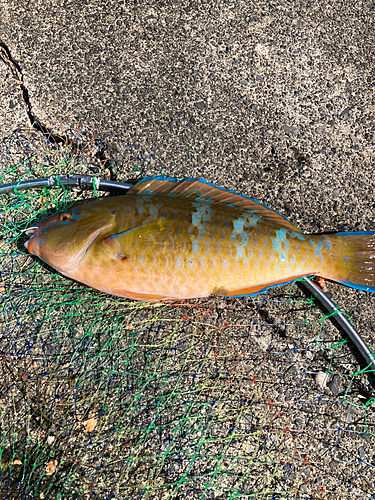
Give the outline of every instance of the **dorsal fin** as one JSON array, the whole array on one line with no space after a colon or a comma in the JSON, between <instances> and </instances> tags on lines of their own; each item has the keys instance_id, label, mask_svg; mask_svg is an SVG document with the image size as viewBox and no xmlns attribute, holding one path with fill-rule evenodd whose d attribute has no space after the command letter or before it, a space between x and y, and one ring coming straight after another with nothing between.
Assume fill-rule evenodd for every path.
<instances>
[{"instance_id":1,"label":"dorsal fin","mask_svg":"<svg viewBox=\"0 0 375 500\"><path fill-rule=\"evenodd\" d=\"M237 207L250 212L274 223L294 231L300 232L300 230L293 225L283 216L277 212L253 199L222 188L216 186L203 180L189 179L178 181L177 179L160 176L158 177L149 177L144 179L139 182L128 191L128 194L138 194L142 193L157 194L162 194L166 196L182 196L188 198L201 199L202 202L210 201L214 203Z\"/></svg>"}]
</instances>

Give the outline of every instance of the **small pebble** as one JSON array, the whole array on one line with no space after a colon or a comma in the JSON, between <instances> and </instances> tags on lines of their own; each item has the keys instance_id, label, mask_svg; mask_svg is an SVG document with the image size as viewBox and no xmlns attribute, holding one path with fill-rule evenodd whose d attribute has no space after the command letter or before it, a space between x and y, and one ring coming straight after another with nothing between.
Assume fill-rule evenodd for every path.
<instances>
[{"instance_id":1,"label":"small pebble","mask_svg":"<svg viewBox=\"0 0 375 500\"><path fill-rule=\"evenodd\" d=\"M294 422L297 428L301 428L303 426L303 422L302 419L298 418L296 418Z\"/></svg>"},{"instance_id":2,"label":"small pebble","mask_svg":"<svg viewBox=\"0 0 375 500\"><path fill-rule=\"evenodd\" d=\"M351 108L350 106L346 108L340 113L339 118L344 119L346 119L350 117L350 112Z\"/></svg>"},{"instance_id":3,"label":"small pebble","mask_svg":"<svg viewBox=\"0 0 375 500\"><path fill-rule=\"evenodd\" d=\"M205 103L203 102L198 102L194 103L194 106L200 110L203 110L205 107Z\"/></svg>"},{"instance_id":4,"label":"small pebble","mask_svg":"<svg viewBox=\"0 0 375 500\"><path fill-rule=\"evenodd\" d=\"M348 413L355 415L357 415L359 412L356 406L352 405L349 404L347 409Z\"/></svg>"},{"instance_id":5,"label":"small pebble","mask_svg":"<svg viewBox=\"0 0 375 500\"><path fill-rule=\"evenodd\" d=\"M252 422L252 418L253 418L251 414L244 414L241 419L241 423L246 426L251 426Z\"/></svg>"},{"instance_id":6,"label":"small pebble","mask_svg":"<svg viewBox=\"0 0 375 500\"><path fill-rule=\"evenodd\" d=\"M293 126L283 125L281 128L281 130L285 132L293 135L298 133L299 131L299 129L298 128Z\"/></svg>"},{"instance_id":7,"label":"small pebble","mask_svg":"<svg viewBox=\"0 0 375 500\"><path fill-rule=\"evenodd\" d=\"M55 439L55 437L53 436L48 436L47 439L47 444L50 446L54 443Z\"/></svg>"},{"instance_id":8,"label":"small pebble","mask_svg":"<svg viewBox=\"0 0 375 500\"><path fill-rule=\"evenodd\" d=\"M325 388L326 386L327 379L328 375L328 373L324 372L320 372L316 374L315 373L314 378L315 382L322 388Z\"/></svg>"},{"instance_id":9,"label":"small pebble","mask_svg":"<svg viewBox=\"0 0 375 500\"><path fill-rule=\"evenodd\" d=\"M336 396L339 394L340 390L340 377L336 374L335 374L330 382L327 383L327 386L331 391L334 396Z\"/></svg>"}]
</instances>

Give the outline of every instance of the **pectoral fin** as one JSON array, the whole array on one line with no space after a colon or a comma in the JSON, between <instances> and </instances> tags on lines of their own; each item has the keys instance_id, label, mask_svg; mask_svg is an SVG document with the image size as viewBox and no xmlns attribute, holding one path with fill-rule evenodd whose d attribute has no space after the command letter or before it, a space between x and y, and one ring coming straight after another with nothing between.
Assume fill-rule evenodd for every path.
<instances>
[{"instance_id":1,"label":"pectoral fin","mask_svg":"<svg viewBox=\"0 0 375 500\"><path fill-rule=\"evenodd\" d=\"M159 220L132 228L124 232L110 236L104 239L102 243L111 258L115 259L119 258L124 259L140 251L141 248L142 252L151 247L157 248L163 240L160 236L160 232L168 232L172 227L172 222L167 220Z\"/></svg>"}]
</instances>

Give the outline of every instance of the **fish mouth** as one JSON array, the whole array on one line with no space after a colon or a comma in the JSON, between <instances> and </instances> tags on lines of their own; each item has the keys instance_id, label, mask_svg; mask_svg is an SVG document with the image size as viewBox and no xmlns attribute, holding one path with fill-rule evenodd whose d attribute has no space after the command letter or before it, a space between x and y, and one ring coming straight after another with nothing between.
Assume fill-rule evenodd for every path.
<instances>
[{"instance_id":1,"label":"fish mouth","mask_svg":"<svg viewBox=\"0 0 375 500\"><path fill-rule=\"evenodd\" d=\"M75 271L78 265L84 257L90 246L99 236L102 232L110 228L112 224L109 224L93 232L77 254L70 260L70 264L61 268L43 258L37 248L39 243L43 243L45 240L39 237L46 231L46 228L36 226L32 226L22 231L31 237L23 244L31 255L36 255L55 269L66 275Z\"/></svg>"},{"instance_id":2,"label":"fish mouth","mask_svg":"<svg viewBox=\"0 0 375 500\"><path fill-rule=\"evenodd\" d=\"M25 248L29 251L28 247L31 241L40 234L40 228L37 226L32 226L28 228L21 231L27 235L31 237L24 243Z\"/></svg>"}]
</instances>

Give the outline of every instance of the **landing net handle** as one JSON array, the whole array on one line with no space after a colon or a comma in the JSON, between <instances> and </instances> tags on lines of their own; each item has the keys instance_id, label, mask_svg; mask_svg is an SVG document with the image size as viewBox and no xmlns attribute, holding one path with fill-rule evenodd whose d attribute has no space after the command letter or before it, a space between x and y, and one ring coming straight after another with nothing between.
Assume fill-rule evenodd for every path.
<instances>
[{"instance_id":1,"label":"landing net handle","mask_svg":"<svg viewBox=\"0 0 375 500\"><path fill-rule=\"evenodd\" d=\"M14 183L4 184L0 186L0 194L11 193L17 194L17 191L23 190L50 188L58 186L59 184L65 187L75 187L81 189L93 189L105 191L114 191L127 192L133 185L129 184L105 180L96 177L85 175L73 174L71 175L63 175L51 176L47 178L27 180Z\"/></svg>"}]
</instances>

